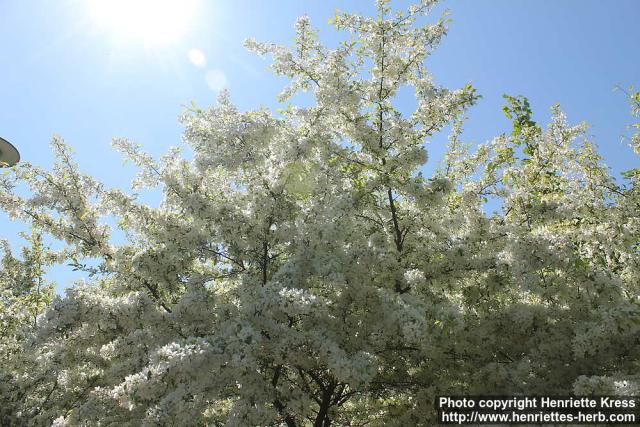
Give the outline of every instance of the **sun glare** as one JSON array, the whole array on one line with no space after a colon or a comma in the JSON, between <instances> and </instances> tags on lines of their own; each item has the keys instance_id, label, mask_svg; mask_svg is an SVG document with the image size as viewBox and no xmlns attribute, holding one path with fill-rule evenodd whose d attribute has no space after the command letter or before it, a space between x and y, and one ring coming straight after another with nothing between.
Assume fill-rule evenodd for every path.
<instances>
[{"instance_id":1,"label":"sun glare","mask_svg":"<svg viewBox=\"0 0 640 427\"><path fill-rule=\"evenodd\" d=\"M163 44L177 40L184 35L192 22L195 14L195 0L89 0L89 10L94 23L118 37L142 39L146 44Z\"/></svg>"}]
</instances>

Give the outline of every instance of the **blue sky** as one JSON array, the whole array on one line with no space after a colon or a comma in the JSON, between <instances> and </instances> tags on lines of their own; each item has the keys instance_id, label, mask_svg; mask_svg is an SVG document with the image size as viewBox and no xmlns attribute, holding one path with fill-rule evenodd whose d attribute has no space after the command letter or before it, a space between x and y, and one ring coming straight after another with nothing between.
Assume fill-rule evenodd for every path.
<instances>
[{"instance_id":1,"label":"blue sky","mask_svg":"<svg viewBox=\"0 0 640 427\"><path fill-rule=\"evenodd\" d=\"M74 148L80 167L111 186L127 187L134 170L123 166L119 155L109 147L112 136L125 136L142 144L149 152L159 155L180 141L181 128L176 119L185 105L195 100L201 107L213 104L218 88L228 86L233 100L240 108L277 107L275 96L285 83L267 70L268 61L254 56L241 46L246 37L281 43L291 42L294 18L306 12L321 31L321 39L332 45L342 36L325 24L336 9L372 12L372 2L361 0L351 2L299 0L278 1L238 0L234 1L194 0L195 13L183 35L175 40L150 46L134 35L121 33L104 23L98 24L88 5L92 0L1 0L0 5L0 134L18 147L24 160L47 167L53 162L48 143L54 132L60 135ZM640 0L558 0L445 0L433 16L446 8L451 11L450 33L427 64L438 83L454 89L470 81L483 97L470 112L464 139L482 143L510 129L500 110L503 93L529 96L536 120L547 123L551 104L560 103L571 122L586 121L592 125L590 132L614 174L638 166L638 159L621 139L631 119L624 95L613 90L615 84L640 86L640 32L636 26L640 11ZM19 245L18 232L27 228L0 213L0 237ZM431 162L437 161L442 153L444 136L438 136L429 146ZM59 266L51 275L63 287L74 277ZM196 48L206 57L206 64L194 65L188 53Z\"/></svg>"}]
</instances>

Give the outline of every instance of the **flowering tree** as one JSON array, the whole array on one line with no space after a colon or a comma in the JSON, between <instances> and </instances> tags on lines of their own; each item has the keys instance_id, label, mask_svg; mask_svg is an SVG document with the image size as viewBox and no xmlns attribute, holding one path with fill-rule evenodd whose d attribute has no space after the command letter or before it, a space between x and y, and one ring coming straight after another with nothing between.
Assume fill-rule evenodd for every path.
<instances>
[{"instance_id":1,"label":"flowering tree","mask_svg":"<svg viewBox=\"0 0 640 427\"><path fill-rule=\"evenodd\" d=\"M56 300L22 344L30 348L28 369L14 368L15 386L24 397L10 413L16 421L61 425L207 425L399 425L433 425L435 397L440 394L500 394L637 393L640 379L639 228L637 179L621 186L609 175L585 133L585 125L570 126L557 106L546 130L534 122L525 98L508 97L505 112L513 121L513 130L474 150L460 139L465 111L478 98L471 85L453 91L435 85L423 62L446 32L445 20L419 25L434 3L426 0L402 12L393 12L386 1L379 1L374 19L346 13L333 17L334 26L355 35L335 49L323 48L307 17L298 19L293 48L248 41L249 49L273 56L273 72L291 79L279 99L284 102L299 91L311 91L316 102L309 108L290 106L277 116L266 110L239 112L224 92L214 108L189 110L182 118L193 158L183 158L178 148L157 161L128 140L116 140L114 145L141 169L133 188L160 188L164 198L157 209L141 203L135 194L107 188L79 170L61 139L52 142L58 160L52 172L24 163L2 178L2 209L67 244L58 257L87 273L87 282L77 284ZM453 129L444 162L432 177L424 177L420 170L427 160L425 141L449 124ZM402 115L393 103L401 86L414 88L418 108L409 116ZM488 197L502 204L501 213L487 214L482 207ZM126 242L115 244L108 219L127 235ZM26 198L13 189L25 182L32 191Z\"/></svg>"},{"instance_id":2,"label":"flowering tree","mask_svg":"<svg viewBox=\"0 0 640 427\"><path fill-rule=\"evenodd\" d=\"M25 345L36 329L38 317L42 315L52 300L54 287L43 278L45 269L54 262L53 254L44 247L41 235L34 233L28 239L28 246L22 250L22 260L14 256L7 242L2 240L2 254L0 276L0 425L9 425L20 401L25 397L26 389L19 386L20 376L30 369L34 369L34 361L23 353Z\"/></svg>"}]
</instances>

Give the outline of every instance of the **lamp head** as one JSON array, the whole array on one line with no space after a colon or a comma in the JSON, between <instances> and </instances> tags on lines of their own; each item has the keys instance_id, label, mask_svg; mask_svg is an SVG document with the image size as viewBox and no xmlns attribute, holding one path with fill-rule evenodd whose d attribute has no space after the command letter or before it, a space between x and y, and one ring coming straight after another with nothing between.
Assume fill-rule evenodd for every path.
<instances>
[{"instance_id":1,"label":"lamp head","mask_svg":"<svg viewBox=\"0 0 640 427\"><path fill-rule=\"evenodd\" d=\"M7 167L12 166L19 162L20 158L20 155L17 149L10 143L1 137L0 138L0 167Z\"/></svg>"}]
</instances>

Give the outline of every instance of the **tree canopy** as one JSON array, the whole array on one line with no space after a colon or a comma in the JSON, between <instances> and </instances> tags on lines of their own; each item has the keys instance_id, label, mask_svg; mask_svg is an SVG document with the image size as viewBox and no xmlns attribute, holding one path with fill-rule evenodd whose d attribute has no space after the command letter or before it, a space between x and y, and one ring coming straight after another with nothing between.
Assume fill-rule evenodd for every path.
<instances>
[{"instance_id":1,"label":"tree canopy","mask_svg":"<svg viewBox=\"0 0 640 427\"><path fill-rule=\"evenodd\" d=\"M290 103L283 111L238 111L225 91L211 109L190 108L181 118L187 151L178 148L156 160L131 141L117 138L113 145L140 169L131 190L108 188L78 168L68 147L56 136L51 143L58 159L52 171L23 162L0 178L0 208L37 230L20 260L6 247L0 281L2 409L4 423L43 425L188 425L384 426L433 425L435 396L446 394L636 394L640 392L640 196L637 169L628 173L626 182L617 181L603 164L583 124L570 125L558 105L553 107L549 126L536 124L526 98L507 95L505 110L514 127L486 144L473 146L462 139L465 113L479 97L471 85L449 90L436 84L424 62L447 32L446 18L430 19L433 1L426 0L399 12L380 0L374 17L337 12L332 25L350 35L334 50L322 45L307 16L297 20L292 47L247 40L249 49L272 58L272 70L291 80L278 99L284 103L301 91L312 95L314 102L305 108ZM42 278L45 267L56 261L85 272L87 278L56 297ZM421 169L428 159L425 144L434 134L451 128L447 153L436 173L426 177ZM400 113L396 96L403 85L415 91L416 107L410 115ZM147 206L137 195L140 188L155 188L163 194L160 206ZM58 252L44 249L41 234L66 243ZM630 93L633 115L640 116L638 93ZM501 208L490 214L483 207L489 199ZM630 138L638 153L640 132Z\"/></svg>"}]
</instances>

